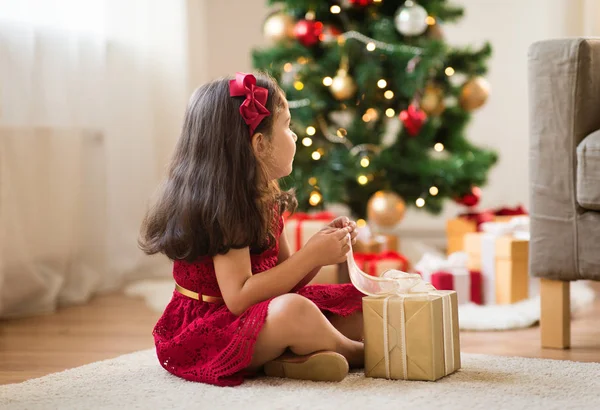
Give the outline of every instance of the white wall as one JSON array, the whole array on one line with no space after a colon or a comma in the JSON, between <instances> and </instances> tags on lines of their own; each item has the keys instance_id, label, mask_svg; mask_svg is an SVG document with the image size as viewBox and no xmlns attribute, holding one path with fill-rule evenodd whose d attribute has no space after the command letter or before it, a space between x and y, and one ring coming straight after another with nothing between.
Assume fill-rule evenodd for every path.
<instances>
[{"instance_id":1,"label":"white wall","mask_svg":"<svg viewBox=\"0 0 600 410\"><path fill-rule=\"evenodd\" d=\"M443 26L447 41L456 45L479 44L488 39L495 50L490 61L488 79L492 87L491 97L486 105L475 114L468 130L470 139L478 144L496 149L499 153L499 162L490 174L489 183L483 190L482 207L514 206L518 204L528 205L528 166L527 49L532 42L545 39L581 35L600 35L600 1L594 0L453 0L465 8L465 16L458 24ZM208 34L209 46L208 77L212 78L236 71L251 69L249 52L252 47L266 44L261 32L262 23L268 12L265 0L222 0L208 2ZM441 238L445 220L457 214L462 208L449 202L443 214L437 217L413 209L407 215L400 228L404 237L425 236Z\"/></svg>"}]
</instances>

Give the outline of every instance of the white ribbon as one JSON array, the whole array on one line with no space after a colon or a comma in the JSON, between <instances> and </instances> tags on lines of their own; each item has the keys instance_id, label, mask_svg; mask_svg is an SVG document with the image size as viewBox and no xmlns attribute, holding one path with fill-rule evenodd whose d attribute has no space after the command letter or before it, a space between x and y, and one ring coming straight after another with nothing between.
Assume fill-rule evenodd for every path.
<instances>
[{"instance_id":1,"label":"white ribbon","mask_svg":"<svg viewBox=\"0 0 600 410\"><path fill-rule=\"evenodd\" d=\"M522 239L529 240L529 216L520 216L512 218L509 222L489 222L481 224L481 228L483 232L481 246L481 271L483 278L483 303L486 304L496 304L496 241L498 237L508 235L512 236L516 239Z\"/></svg>"},{"instance_id":2,"label":"white ribbon","mask_svg":"<svg viewBox=\"0 0 600 410\"><path fill-rule=\"evenodd\" d=\"M443 271L451 273L453 277L453 288L457 293L458 303L463 304L471 301L471 278L469 270L467 267L468 255L464 252L456 252L451 254L446 258L439 254L431 253L425 253L419 262L415 266L415 270L421 273L424 280L428 282L432 282L432 275L437 272Z\"/></svg>"},{"instance_id":3,"label":"white ribbon","mask_svg":"<svg viewBox=\"0 0 600 410\"><path fill-rule=\"evenodd\" d=\"M442 297L443 309L444 362L445 366L445 375L450 374L454 369L454 345L451 298L448 292L437 291L432 285L424 281L419 274L412 274L397 270L388 270L380 277L370 276L358 268L351 249L347 258L349 274L352 284L361 292L366 295L383 297L383 328L384 358L386 374L386 378L391 378L391 367L389 355L388 311L389 301L392 297L401 297L400 310L400 337L404 379L408 379L408 372L406 346L406 339L404 299L410 294L421 293L433 294Z\"/></svg>"}]
</instances>

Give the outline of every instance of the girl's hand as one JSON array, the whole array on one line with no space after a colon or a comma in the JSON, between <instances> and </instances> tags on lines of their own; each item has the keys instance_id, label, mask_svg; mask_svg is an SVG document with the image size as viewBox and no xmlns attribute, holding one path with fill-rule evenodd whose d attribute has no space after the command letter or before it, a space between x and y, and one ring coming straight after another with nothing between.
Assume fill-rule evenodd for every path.
<instances>
[{"instance_id":1,"label":"girl's hand","mask_svg":"<svg viewBox=\"0 0 600 410\"><path fill-rule=\"evenodd\" d=\"M349 234L351 228L347 226L341 229L328 226L315 234L306 244L301 250L305 252L305 256L311 259L316 267L331 265L344 262L349 251L351 239Z\"/></svg>"},{"instance_id":2,"label":"girl's hand","mask_svg":"<svg viewBox=\"0 0 600 410\"><path fill-rule=\"evenodd\" d=\"M356 242L356 238L358 233L357 228L356 222L349 220L349 218L345 216L342 216L335 219L327 225L328 227L337 228L343 228L348 227L350 228L351 240L353 246Z\"/></svg>"}]
</instances>

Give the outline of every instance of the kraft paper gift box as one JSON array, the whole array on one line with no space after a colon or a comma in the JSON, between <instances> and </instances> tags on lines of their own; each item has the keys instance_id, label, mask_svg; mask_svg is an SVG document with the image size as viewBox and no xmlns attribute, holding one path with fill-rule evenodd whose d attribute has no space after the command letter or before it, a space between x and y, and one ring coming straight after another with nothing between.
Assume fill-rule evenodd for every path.
<instances>
[{"instance_id":1,"label":"kraft paper gift box","mask_svg":"<svg viewBox=\"0 0 600 410\"><path fill-rule=\"evenodd\" d=\"M468 270L468 255L464 252L456 252L446 257L432 253L425 253L416 265L414 269L421 275L426 282L430 282L437 290L453 290L457 292L457 297L459 305L469 303L482 304L482 276L480 271Z\"/></svg>"},{"instance_id":2,"label":"kraft paper gift box","mask_svg":"<svg viewBox=\"0 0 600 410\"><path fill-rule=\"evenodd\" d=\"M521 205L514 208L502 208L495 210L490 210L479 212L466 213L458 216L457 218L449 219L446 224L447 246L447 255L464 250L464 236L468 233L474 233L480 231L481 224L488 222L507 222L516 216L526 215L526 211Z\"/></svg>"},{"instance_id":3,"label":"kraft paper gift box","mask_svg":"<svg viewBox=\"0 0 600 410\"><path fill-rule=\"evenodd\" d=\"M496 234L488 232L470 233L465 236L465 250L468 256L468 269L481 271L483 284L483 304L511 304L526 299L534 294L537 284L535 279L529 277L528 267L529 241L525 235L521 237L510 234Z\"/></svg>"},{"instance_id":4,"label":"kraft paper gift box","mask_svg":"<svg viewBox=\"0 0 600 410\"><path fill-rule=\"evenodd\" d=\"M365 376L370 377L409 380L435 381L458 370L461 366L458 315L456 291L434 291L427 293L413 293L383 297L379 296L363 297L364 340L365 346Z\"/></svg>"}]
</instances>

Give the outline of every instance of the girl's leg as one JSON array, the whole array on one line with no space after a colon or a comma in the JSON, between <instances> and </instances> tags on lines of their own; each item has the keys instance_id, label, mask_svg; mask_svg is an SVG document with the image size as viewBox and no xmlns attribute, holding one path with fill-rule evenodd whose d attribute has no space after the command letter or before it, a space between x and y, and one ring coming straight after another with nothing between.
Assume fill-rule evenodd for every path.
<instances>
[{"instance_id":1,"label":"girl's leg","mask_svg":"<svg viewBox=\"0 0 600 410\"><path fill-rule=\"evenodd\" d=\"M304 355L323 350L335 351L346 357L350 367L362 367L364 359L364 347L363 343L351 340L338 331L327 319L314 303L308 299L297 294L286 294L276 298L271 301L266 321L258 337L255 347L250 369L255 371L266 363L279 357L288 349L298 355Z\"/></svg>"},{"instance_id":2,"label":"girl's leg","mask_svg":"<svg viewBox=\"0 0 600 410\"><path fill-rule=\"evenodd\" d=\"M341 333L348 338L352 340L358 341L362 341L364 337L363 328L363 316L360 311L348 316L342 316L331 314L327 315L328 319L335 328Z\"/></svg>"}]
</instances>

